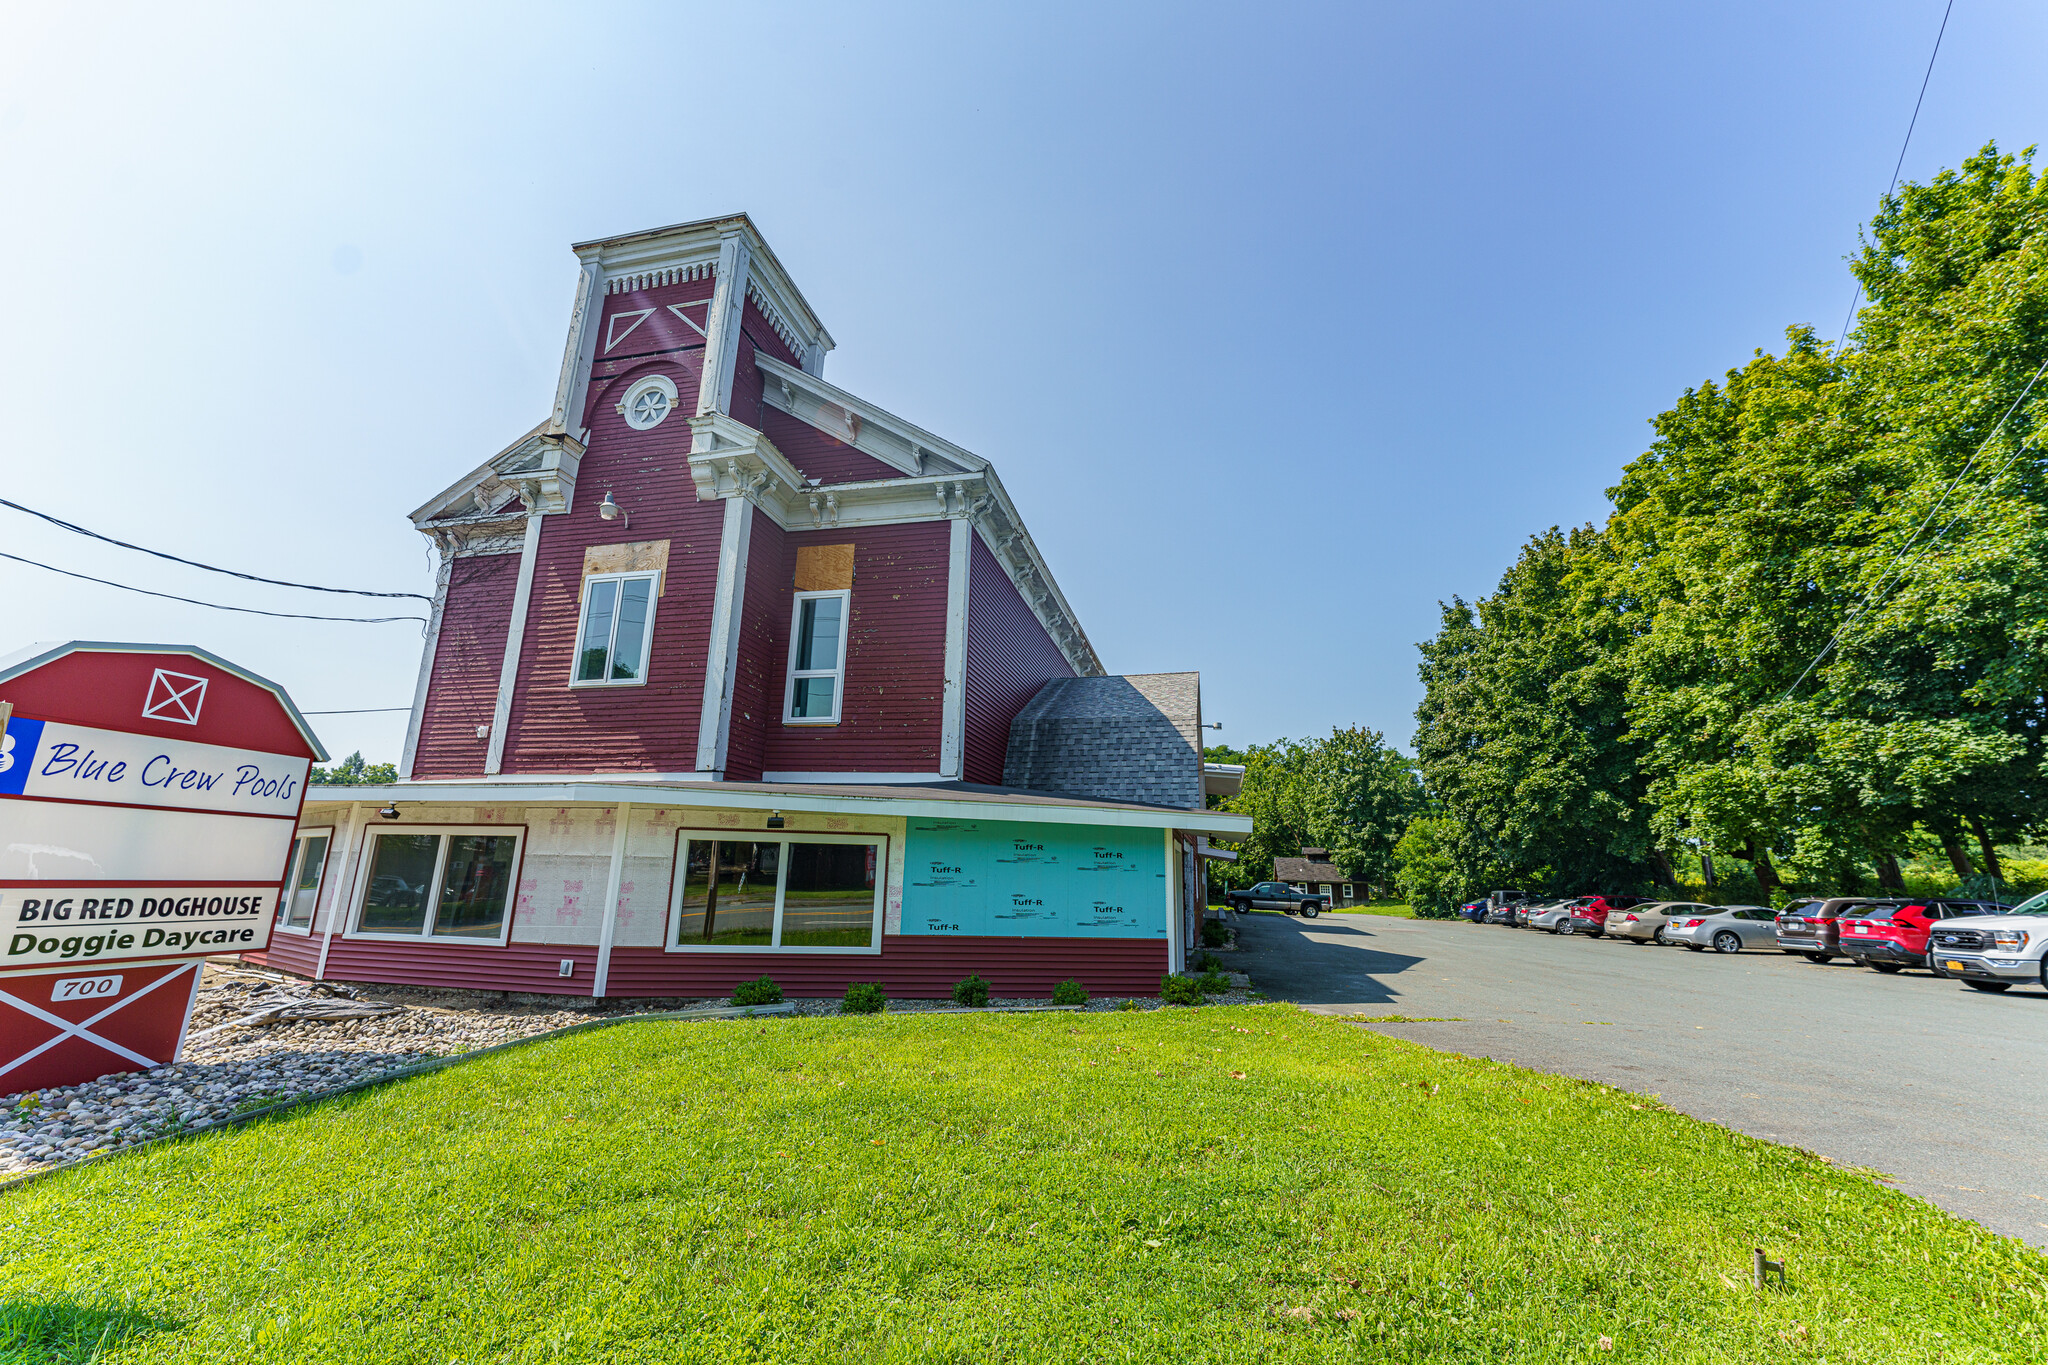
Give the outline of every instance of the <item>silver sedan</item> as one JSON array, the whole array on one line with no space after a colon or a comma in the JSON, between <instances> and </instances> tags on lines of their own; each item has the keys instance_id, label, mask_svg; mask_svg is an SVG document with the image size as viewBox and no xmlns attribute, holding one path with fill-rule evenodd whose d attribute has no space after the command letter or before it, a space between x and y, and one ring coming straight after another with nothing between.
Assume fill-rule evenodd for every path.
<instances>
[{"instance_id":1,"label":"silver sedan","mask_svg":"<svg viewBox=\"0 0 2048 1365\"><path fill-rule=\"evenodd\" d=\"M1676 913L1663 931L1664 942L1681 944L1696 953L1710 948L1719 953L1734 953L1746 948L1776 947L1775 924L1776 912L1766 907L1746 906L1712 907L1699 906L1694 913Z\"/></svg>"},{"instance_id":2,"label":"silver sedan","mask_svg":"<svg viewBox=\"0 0 2048 1365\"><path fill-rule=\"evenodd\" d=\"M1590 903L1591 898L1578 898L1571 900L1551 903L1532 908L1525 913L1524 923L1527 927L1539 929L1555 934L1572 934L1577 932L1573 917L1575 911Z\"/></svg>"}]
</instances>

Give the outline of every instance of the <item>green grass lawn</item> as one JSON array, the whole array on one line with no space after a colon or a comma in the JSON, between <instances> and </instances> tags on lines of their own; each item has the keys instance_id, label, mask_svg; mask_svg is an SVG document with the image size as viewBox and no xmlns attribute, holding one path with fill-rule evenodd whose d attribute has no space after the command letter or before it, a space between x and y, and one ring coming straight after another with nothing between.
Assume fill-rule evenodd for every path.
<instances>
[{"instance_id":1,"label":"green grass lawn","mask_svg":"<svg viewBox=\"0 0 2048 1365\"><path fill-rule=\"evenodd\" d=\"M1144 1013L853 1018L622 1026L505 1053L254 1126L137 1153L0 1195L0 1360L84 1359L102 1337L108 1362L1515 1361L1951 1362L2041 1359L2048 1312L2048 1258L1820 1160L1676 1115L1640 1096L1444 1054L1276 1005ZM1757 1296L1746 1281L1752 1244L1790 1262L1790 1289Z\"/></svg>"}]
</instances>

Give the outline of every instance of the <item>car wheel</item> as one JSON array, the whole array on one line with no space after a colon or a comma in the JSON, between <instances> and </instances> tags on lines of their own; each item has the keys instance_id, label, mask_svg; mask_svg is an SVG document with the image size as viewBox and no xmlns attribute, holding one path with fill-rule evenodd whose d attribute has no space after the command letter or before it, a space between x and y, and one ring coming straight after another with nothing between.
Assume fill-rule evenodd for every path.
<instances>
[{"instance_id":1,"label":"car wheel","mask_svg":"<svg viewBox=\"0 0 2048 1365\"><path fill-rule=\"evenodd\" d=\"M1903 964L1884 962L1872 961L1865 964L1883 974L1894 974L1901 970Z\"/></svg>"},{"instance_id":2,"label":"car wheel","mask_svg":"<svg viewBox=\"0 0 2048 1365\"><path fill-rule=\"evenodd\" d=\"M1652 940L1661 947L1667 943L1665 935L1665 927L1660 925L1653 931Z\"/></svg>"},{"instance_id":3,"label":"car wheel","mask_svg":"<svg viewBox=\"0 0 2048 1365\"><path fill-rule=\"evenodd\" d=\"M1304 917L1313 919L1320 914L1320 906L1314 900L1302 903L1301 911Z\"/></svg>"},{"instance_id":4,"label":"car wheel","mask_svg":"<svg viewBox=\"0 0 2048 1365\"><path fill-rule=\"evenodd\" d=\"M1716 934L1712 941L1714 949L1719 953L1728 954L1736 953L1741 950L1742 944L1739 935L1732 931L1725 930Z\"/></svg>"},{"instance_id":5,"label":"car wheel","mask_svg":"<svg viewBox=\"0 0 2048 1365\"><path fill-rule=\"evenodd\" d=\"M1597 939L1605 937L1605 931L1600 929L1592 929L1588 931L1589 938Z\"/></svg>"},{"instance_id":6,"label":"car wheel","mask_svg":"<svg viewBox=\"0 0 2048 1365\"><path fill-rule=\"evenodd\" d=\"M1565 936L1571 936L1575 935L1577 931L1574 923L1568 920L1559 925L1555 932L1560 935Z\"/></svg>"},{"instance_id":7,"label":"car wheel","mask_svg":"<svg viewBox=\"0 0 2048 1365\"><path fill-rule=\"evenodd\" d=\"M1831 953L1816 953L1811 956L1814 963L1823 965L1832 961L1835 955Z\"/></svg>"},{"instance_id":8,"label":"car wheel","mask_svg":"<svg viewBox=\"0 0 2048 1365\"><path fill-rule=\"evenodd\" d=\"M1232 909L1235 913L1242 914L1248 913L1250 907L1248 901L1242 900L1235 900L1231 902Z\"/></svg>"},{"instance_id":9,"label":"car wheel","mask_svg":"<svg viewBox=\"0 0 2048 1365\"><path fill-rule=\"evenodd\" d=\"M1689 951L1698 952L1706 951L1704 945L1690 944L1686 944L1685 946Z\"/></svg>"},{"instance_id":10,"label":"car wheel","mask_svg":"<svg viewBox=\"0 0 2048 1365\"><path fill-rule=\"evenodd\" d=\"M2011 982L2002 982L1967 980L1963 984L1973 989L1986 992L2001 993L2011 988Z\"/></svg>"}]
</instances>

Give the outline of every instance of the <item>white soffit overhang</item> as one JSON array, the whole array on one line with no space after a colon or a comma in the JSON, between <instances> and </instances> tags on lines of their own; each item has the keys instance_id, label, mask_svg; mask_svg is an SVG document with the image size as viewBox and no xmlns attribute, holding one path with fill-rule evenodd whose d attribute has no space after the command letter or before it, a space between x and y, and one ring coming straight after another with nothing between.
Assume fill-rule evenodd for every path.
<instances>
[{"instance_id":1,"label":"white soffit overhang","mask_svg":"<svg viewBox=\"0 0 2048 1365\"><path fill-rule=\"evenodd\" d=\"M757 352L756 363L763 376L764 400L773 407L910 475L980 472L989 466L984 459L798 368Z\"/></svg>"}]
</instances>

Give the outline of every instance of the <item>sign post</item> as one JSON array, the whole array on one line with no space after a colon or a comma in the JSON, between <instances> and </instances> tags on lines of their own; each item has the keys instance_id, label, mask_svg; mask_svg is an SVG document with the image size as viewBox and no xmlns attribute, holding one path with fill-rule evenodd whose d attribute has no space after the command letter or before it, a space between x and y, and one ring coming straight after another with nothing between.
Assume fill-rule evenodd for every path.
<instances>
[{"instance_id":1,"label":"sign post","mask_svg":"<svg viewBox=\"0 0 2048 1365\"><path fill-rule=\"evenodd\" d=\"M311 763L327 755L283 689L202 650L182 646L75 643L37 647L0 660L0 1054L0 1094L79 1082L178 1060L205 956L261 950L269 942Z\"/></svg>"}]
</instances>

